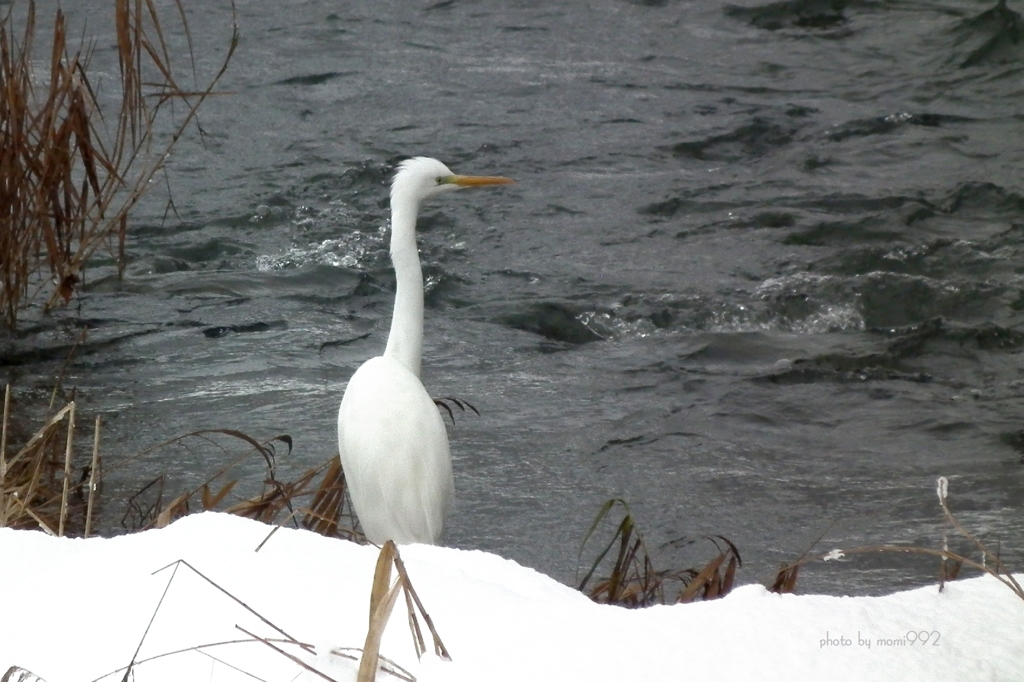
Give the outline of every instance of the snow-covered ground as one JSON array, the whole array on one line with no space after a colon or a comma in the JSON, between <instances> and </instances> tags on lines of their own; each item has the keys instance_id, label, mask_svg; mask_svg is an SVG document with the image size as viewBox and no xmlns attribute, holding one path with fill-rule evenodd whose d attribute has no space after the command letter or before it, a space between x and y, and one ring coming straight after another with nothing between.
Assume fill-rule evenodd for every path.
<instances>
[{"instance_id":1,"label":"snow-covered ground","mask_svg":"<svg viewBox=\"0 0 1024 682\"><path fill-rule=\"evenodd\" d=\"M408 669L418 680L781 680L1024 680L1024 602L990 575L946 584L944 593L933 586L881 597L778 596L757 585L742 586L718 601L635 610L594 604L580 593L532 570L488 553L416 545L400 548L411 579L453 659L442 662L429 651L417 662L400 598L384 636L381 653ZM165 529L109 539L62 539L35 532L0 529L0 674L16 665L49 682L120 680L134 656L134 680L267 680L320 679L260 642L239 642L153 657L200 645L249 639L236 625L265 638L281 638L279 633L181 563L182 559L293 638L316 645L319 657L292 646L284 647L338 681L355 679L356 664L323 652L335 647L362 647L366 635L370 586L378 550L301 531L281 529L257 552L270 527L234 516L206 513L183 518Z\"/></svg>"}]
</instances>

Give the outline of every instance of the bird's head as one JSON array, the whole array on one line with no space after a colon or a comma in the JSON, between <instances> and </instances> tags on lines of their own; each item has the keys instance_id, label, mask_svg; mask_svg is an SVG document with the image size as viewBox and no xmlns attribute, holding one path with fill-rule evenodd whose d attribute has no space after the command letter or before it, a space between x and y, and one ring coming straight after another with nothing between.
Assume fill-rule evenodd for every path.
<instances>
[{"instance_id":1,"label":"bird's head","mask_svg":"<svg viewBox=\"0 0 1024 682\"><path fill-rule=\"evenodd\" d=\"M401 162L392 182L391 192L392 202L398 197L402 197L417 204L424 199L453 190L467 187L506 184L512 183L512 179L490 176L474 176L456 175L447 166L436 159L425 157L414 157Z\"/></svg>"}]
</instances>

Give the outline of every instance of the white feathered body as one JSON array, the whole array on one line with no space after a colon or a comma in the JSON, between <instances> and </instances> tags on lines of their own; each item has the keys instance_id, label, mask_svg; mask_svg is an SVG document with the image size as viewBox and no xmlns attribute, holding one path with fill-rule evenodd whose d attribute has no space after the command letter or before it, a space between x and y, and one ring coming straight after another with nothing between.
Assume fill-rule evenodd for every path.
<instances>
[{"instance_id":1,"label":"white feathered body","mask_svg":"<svg viewBox=\"0 0 1024 682\"><path fill-rule=\"evenodd\" d=\"M398 544L439 542L453 498L454 484L446 429L437 407L416 375L391 357L383 356L366 361L349 380L339 411L339 450L351 497L365 535L373 543L382 544L389 538Z\"/></svg>"},{"instance_id":2,"label":"white feathered body","mask_svg":"<svg viewBox=\"0 0 1024 682\"><path fill-rule=\"evenodd\" d=\"M423 327L423 282L415 231L420 201L462 187L510 183L506 177L457 176L438 160L419 156L402 162L391 186L391 230L390 253L396 276L396 292L392 322L384 354L363 364L350 379L339 410L338 421L340 457L353 505L367 539L379 545L390 539L397 543L439 543L453 496L454 486L447 433L438 409L420 381Z\"/></svg>"}]
</instances>

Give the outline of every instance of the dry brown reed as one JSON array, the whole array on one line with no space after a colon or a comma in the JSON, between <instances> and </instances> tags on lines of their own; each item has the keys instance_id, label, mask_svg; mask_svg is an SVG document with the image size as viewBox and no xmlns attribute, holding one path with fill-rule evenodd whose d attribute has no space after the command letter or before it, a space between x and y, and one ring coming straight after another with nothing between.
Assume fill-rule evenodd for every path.
<instances>
[{"instance_id":1,"label":"dry brown reed","mask_svg":"<svg viewBox=\"0 0 1024 682\"><path fill-rule=\"evenodd\" d=\"M226 463L199 485L182 492L169 502L164 501L165 476L157 476L128 499L126 513L122 523L128 531L164 527L174 520L194 511L221 511L273 524L291 523L324 535L360 541L363 537L355 528L356 520L347 497L345 479L336 455L317 466L307 469L292 480L280 480L274 443L284 443L291 452L292 442L289 436L281 435L262 443L239 431L228 429L213 429L192 432L164 442L121 463L122 468L139 457L159 449L193 440L214 446L227 457ZM233 495L240 481L227 475L242 461L253 456L261 457L267 467L259 493L245 497ZM237 452L231 452L214 437L223 437L241 442L248 446Z\"/></svg>"},{"instance_id":2,"label":"dry brown reed","mask_svg":"<svg viewBox=\"0 0 1024 682\"><path fill-rule=\"evenodd\" d=\"M47 420L44 424L13 456L7 457L0 483L0 520L7 527L42 530L52 535L63 535L69 521L84 524L84 506L77 495L73 497L68 493L81 491L81 484L71 484L70 454L73 446L73 425L71 421L75 405L73 400ZM2 441L8 443L9 420L5 420Z\"/></svg>"},{"instance_id":3,"label":"dry brown reed","mask_svg":"<svg viewBox=\"0 0 1024 682\"><path fill-rule=\"evenodd\" d=\"M5 388L5 392L2 423L2 432L0 432L0 528L7 527L8 518L6 498L6 489L5 484L7 480L7 440L10 410L11 388L9 384Z\"/></svg>"},{"instance_id":4,"label":"dry brown reed","mask_svg":"<svg viewBox=\"0 0 1024 682\"><path fill-rule=\"evenodd\" d=\"M636 527L628 504L620 499L611 499L603 504L584 537L578 556L577 565L581 565L584 550L604 520L615 510L620 510L622 515L610 540L596 556L582 581L577 574L577 587L596 602L638 608L656 604L681 603L719 598L729 593L733 587L736 571L743 562L735 545L723 536L704 536L719 552L703 567L677 570L656 570L642 535ZM605 578L598 578L588 592L588 586L612 550L617 546L617 552ZM669 602L667 595L672 595L672 586L679 589Z\"/></svg>"},{"instance_id":5,"label":"dry brown reed","mask_svg":"<svg viewBox=\"0 0 1024 682\"><path fill-rule=\"evenodd\" d=\"M685 586L676 599L676 603L687 603L698 600L709 600L723 597L730 592L734 584L736 571L743 563L736 545L723 536L704 536L705 539L713 543L719 552L700 570L692 568L686 569L681 573Z\"/></svg>"},{"instance_id":6,"label":"dry brown reed","mask_svg":"<svg viewBox=\"0 0 1024 682\"><path fill-rule=\"evenodd\" d=\"M135 668L148 662L189 652L201 652L215 659L207 651L218 647L257 642L273 648L313 673L330 680L301 660L278 647L277 644L294 645L309 654L315 653L314 647L310 644L301 642L290 635L222 586L208 577L185 560L178 560L154 572L153 575L171 569L170 577L143 633L132 658L127 665L96 678L91 682L97 682L122 673L121 680L133 679ZM171 651L167 651L145 658L139 658L139 654L153 624L157 619L169 591L182 566L189 570L266 625L280 634L282 638L269 639L260 637L237 625L234 627L247 635L249 639L240 639L212 642ZM261 679L250 674L254 679Z\"/></svg>"},{"instance_id":7,"label":"dry brown reed","mask_svg":"<svg viewBox=\"0 0 1024 682\"><path fill-rule=\"evenodd\" d=\"M95 422L94 433L94 441L92 457L88 473L88 488L85 521L83 536L88 539L91 532L94 509L95 495L99 481L100 463L99 448L100 440L101 418L97 415Z\"/></svg>"},{"instance_id":8,"label":"dry brown reed","mask_svg":"<svg viewBox=\"0 0 1024 682\"><path fill-rule=\"evenodd\" d=\"M362 651L356 682L373 682L380 667L380 644L385 629L400 592L404 593L408 611L409 625L417 655L420 658L426 649L417 614L422 615L432 635L435 654L446 660L451 660L429 616L423 607L412 585L395 543L389 539L384 545L379 554L371 589L368 632ZM392 565L399 575L392 584L391 577Z\"/></svg>"},{"instance_id":9,"label":"dry brown reed","mask_svg":"<svg viewBox=\"0 0 1024 682\"><path fill-rule=\"evenodd\" d=\"M252 643L262 644L296 664L300 668L316 677L331 682L337 682L290 651L297 649L309 656L317 653L313 645L300 641L259 613L224 587L204 574L185 560L179 560L154 572L155 574L171 569L171 574L163 593L153 612L132 659L123 667L108 673L92 681L96 682L117 675L128 680L137 667L151 661L190 652L202 652L215 659L208 651L220 647ZM183 568L193 573L279 635L275 638L264 637L236 624L235 628L248 638L212 642L173 651L166 651L147 658L139 658L139 653L178 573ZM419 618L423 618L432 635L435 654L447 660L451 659L414 588L394 542L388 541L380 551L372 582L370 600L370 616L366 641L363 648L352 647L331 649L328 654L359 663L358 682L372 682L380 671L405 682L416 682L410 672L380 653L380 642L399 594L403 592L408 607L410 631L418 658L426 651ZM391 580L393 568L398 574L393 584ZM255 676L247 671L237 669L250 676ZM35 682L17 679L12 682ZM11 668L16 672L22 668Z\"/></svg>"},{"instance_id":10,"label":"dry brown reed","mask_svg":"<svg viewBox=\"0 0 1024 682\"><path fill-rule=\"evenodd\" d=\"M16 666L11 666L0 678L0 682L46 682L42 678L23 668Z\"/></svg>"},{"instance_id":11,"label":"dry brown reed","mask_svg":"<svg viewBox=\"0 0 1024 682\"><path fill-rule=\"evenodd\" d=\"M35 2L29 0L20 34L16 34L13 4L0 19L0 225L0 319L13 328L22 309L44 297L46 310L70 299L83 278L87 261L102 248L118 263L118 276L123 275L128 214L151 185L177 141L196 116L198 108L213 93L238 43L238 31L234 25L227 56L205 87L182 88L165 39L171 26L164 28L154 0L120 0L112 4L120 70L119 107L105 113L90 77L91 45L80 44L73 52L67 38L68 23L61 9L55 13L47 70L38 69L33 56L37 33ZM176 100L185 103L185 114L169 123L171 135L160 137L163 110ZM181 0L175 0L177 19L191 46L191 36Z\"/></svg>"},{"instance_id":12,"label":"dry brown reed","mask_svg":"<svg viewBox=\"0 0 1024 682\"><path fill-rule=\"evenodd\" d=\"M1024 589L998 555L967 529L954 517L948 506L948 480L941 476L937 481L936 490L947 528L953 528L960 537L968 542L977 553L978 560L950 550L947 532L943 533L943 545L941 549L904 545L873 545L844 549L835 549L825 554L812 555L808 552L795 561L780 567L769 586L770 591L783 593L795 591L798 572L801 567L812 562L823 562L839 560L851 556L883 553L908 554L933 557L939 560L938 580L940 592L944 589L945 583L957 579L964 566L976 569L997 579L1019 598L1024 600Z\"/></svg>"},{"instance_id":13,"label":"dry brown reed","mask_svg":"<svg viewBox=\"0 0 1024 682\"><path fill-rule=\"evenodd\" d=\"M192 511L222 511L270 523L291 523L324 535L362 541L346 492L345 479L336 455L288 480L280 479L274 444L285 444L291 452L291 438L283 434L262 443L241 432L227 428L190 432L122 460L105 473L129 467L141 458L162 448L210 446L215 452L203 454L206 462L219 455L227 461L200 484L180 492L168 501L165 496L166 476L157 476L124 501L126 509L121 523L129 531L162 527ZM71 401L53 415L9 457L5 450L12 441L9 415L14 401L9 386L5 394L5 414L0 440L0 527L41 530L56 535L91 535L101 490L100 419L96 417L90 456L76 457L73 438L75 402ZM240 480L228 476L237 465L255 456L267 465L264 479L256 494L238 495ZM240 442L246 447L232 452L228 442Z\"/></svg>"}]
</instances>

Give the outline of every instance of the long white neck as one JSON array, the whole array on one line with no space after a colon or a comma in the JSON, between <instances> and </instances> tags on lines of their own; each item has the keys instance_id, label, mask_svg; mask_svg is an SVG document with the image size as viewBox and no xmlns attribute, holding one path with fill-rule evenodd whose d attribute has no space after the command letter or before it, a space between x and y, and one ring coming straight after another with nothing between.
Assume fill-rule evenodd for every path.
<instances>
[{"instance_id":1,"label":"long white neck","mask_svg":"<svg viewBox=\"0 0 1024 682\"><path fill-rule=\"evenodd\" d=\"M391 235L390 252L396 275L396 295L391 327L384 355L402 364L416 376L420 375L424 308L422 273L418 253L415 230L419 202L402 193L391 197Z\"/></svg>"}]
</instances>

